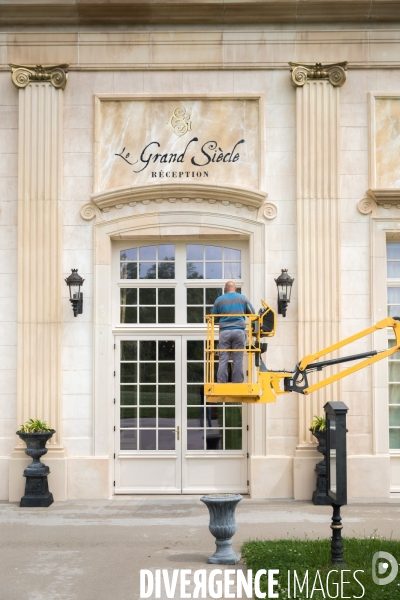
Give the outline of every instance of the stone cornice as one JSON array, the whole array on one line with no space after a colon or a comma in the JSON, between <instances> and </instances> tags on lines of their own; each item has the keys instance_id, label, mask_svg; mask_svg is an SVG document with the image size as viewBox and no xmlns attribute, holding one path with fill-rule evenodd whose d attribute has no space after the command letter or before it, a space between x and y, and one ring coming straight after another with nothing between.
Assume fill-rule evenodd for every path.
<instances>
[{"instance_id":1,"label":"stone cornice","mask_svg":"<svg viewBox=\"0 0 400 600\"><path fill-rule=\"evenodd\" d=\"M396 205L400 205L400 189L392 188L388 189L371 189L367 190L367 195L375 201L379 205L387 206Z\"/></svg>"},{"instance_id":2,"label":"stone cornice","mask_svg":"<svg viewBox=\"0 0 400 600\"><path fill-rule=\"evenodd\" d=\"M392 22L400 18L400 3L395 0L390 1L352 0L287 0L283 2L276 0L238 0L231 2L224 0L154 0L125 1L117 0L54 0L45 3L41 0L31 0L27 3L22 0L1 0L0 22L1 26L76 25L118 25L137 24L142 25L163 24L225 24L301 23L361 22L366 23L387 21Z\"/></svg>"},{"instance_id":3,"label":"stone cornice","mask_svg":"<svg viewBox=\"0 0 400 600\"><path fill-rule=\"evenodd\" d=\"M302 87L308 80L327 80L335 87L339 87L343 86L346 80L347 61L324 65L320 63L311 64L309 63L298 63L290 62L289 64L291 68L291 82L294 87Z\"/></svg>"},{"instance_id":4,"label":"stone cornice","mask_svg":"<svg viewBox=\"0 0 400 600\"><path fill-rule=\"evenodd\" d=\"M115 31L111 20L107 31L94 27L78 32L71 28L57 32L57 23L53 30L38 27L35 31L4 31L0 37L0 50L9 63L19 64L25 62L28 56L31 64L53 64L54 56L62 57L62 61L69 64L68 71L117 70L171 70L187 69L196 70L289 69L289 62L296 58L299 62L304 57L316 56L324 64L331 64L339 55L352 56L349 69L400 68L400 27L389 29L359 28L355 25L345 29L334 25L330 28L322 30L318 25L307 30L307 35L300 29L281 29L278 34L271 28L250 28L243 22L239 28L214 29L209 30L198 27L175 28L171 25L168 31L157 30ZM9 64L0 62L0 70L9 70Z\"/></svg>"},{"instance_id":5,"label":"stone cornice","mask_svg":"<svg viewBox=\"0 0 400 600\"><path fill-rule=\"evenodd\" d=\"M227 205L231 204L245 206L258 210L265 201L267 196L266 192L235 186L228 186L208 184L184 184L167 183L139 186L132 186L113 189L91 195L92 202L102 211L106 211L113 207L121 207L125 204L133 205L139 202L148 203L151 199L160 202L165 200L172 201L179 199L187 202L191 199L213 203L220 201Z\"/></svg>"},{"instance_id":6,"label":"stone cornice","mask_svg":"<svg viewBox=\"0 0 400 600\"><path fill-rule=\"evenodd\" d=\"M32 66L27 66L12 64L10 65L12 72L12 83L18 88L25 88L29 83L38 82L48 82L58 89L65 89L67 81L67 71L68 65L64 64L53 66L45 66L40 65Z\"/></svg>"}]
</instances>

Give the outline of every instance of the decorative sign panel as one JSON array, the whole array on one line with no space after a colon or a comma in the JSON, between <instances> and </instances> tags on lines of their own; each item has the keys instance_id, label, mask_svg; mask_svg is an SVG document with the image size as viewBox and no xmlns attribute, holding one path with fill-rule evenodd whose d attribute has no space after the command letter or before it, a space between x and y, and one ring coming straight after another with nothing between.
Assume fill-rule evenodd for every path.
<instances>
[{"instance_id":1,"label":"decorative sign panel","mask_svg":"<svg viewBox=\"0 0 400 600\"><path fill-rule=\"evenodd\" d=\"M144 185L163 182L228 184L254 188L259 188L260 174L260 107L259 97L233 98L143 98L98 96L96 100L96 164L95 192L126 186Z\"/></svg>"}]
</instances>

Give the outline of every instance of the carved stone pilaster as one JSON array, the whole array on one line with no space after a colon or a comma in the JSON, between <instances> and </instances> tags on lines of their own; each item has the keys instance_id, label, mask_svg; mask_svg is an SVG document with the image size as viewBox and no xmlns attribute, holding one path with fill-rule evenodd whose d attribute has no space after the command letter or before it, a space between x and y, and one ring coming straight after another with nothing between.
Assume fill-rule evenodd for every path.
<instances>
[{"instance_id":1,"label":"carved stone pilaster","mask_svg":"<svg viewBox=\"0 0 400 600\"><path fill-rule=\"evenodd\" d=\"M347 61L344 62L324 65L320 63L311 64L305 63L298 63L290 62L289 64L291 68L291 81L293 86L297 87L301 87L311 80L327 80L335 87L342 87L346 81Z\"/></svg>"},{"instance_id":2,"label":"carved stone pilaster","mask_svg":"<svg viewBox=\"0 0 400 600\"><path fill-rule=\"evenodd\" d=\"M340 254L338 180L338 126L339 88L346 80L345 67L347 63L339 63L335 65L302 65L291 63L292 69L292 82L296 87L297 189L298 262L299 323L298 327L299 355L304 356L330 345L340 339ZM311 497L311 491L308 486L313 485L315 458L308 454L313 441L309 429L314 414L323 415L323 406L327 401L340 399L340 381L306 397L299 396L299 435L297 455L299 463L295 468L295 495L297 499ZM304 459L300 456L306 456L309 463L303 470Z\"/></svg>"},{"instance_id":3,"label":"carved stone pilaster","mask_svg":"<svg viewBox=\"0 0 400 600\"><path fill-rule=\"evenodd\" d=\"M61 256L62 248L62 210L63 94L61 90L65 87L66 73L59 67L31 69L20 67L13 71L12 80L19 88L19 146L18 169L18 381L17 403L18 425L31 418L45 420L57 431L47 446L58 456L64 455L61 440L61 411L62 407L61 374L62 290L63 281ZM20 440L15 450L23 452L24 446Z\"/></svg>"},{"instance_id":4,"label":"carved stone pilaster","mask_svg":"<svg viewBox=\"0 0 400 600\"><path fill-rule=\"evenodd\" d=\"M62 64L60 65L43 67L42 65L28 66L10 64L12 71L12 83L18 88L25 88L29 83L36 82L49 82L57 89L65 89L68 77L67 72L68 64Z\"/></svg>"}]
</instances>

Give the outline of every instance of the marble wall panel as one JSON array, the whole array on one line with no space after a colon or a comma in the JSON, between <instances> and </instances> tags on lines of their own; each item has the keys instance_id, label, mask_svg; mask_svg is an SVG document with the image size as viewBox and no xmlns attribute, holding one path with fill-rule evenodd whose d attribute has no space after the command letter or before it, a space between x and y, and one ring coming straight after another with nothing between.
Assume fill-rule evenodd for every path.
<instances>
[{"instance_id":1,"label":"marble wall panel","mask_svg":"<svg viewBox=\"0 0 400 600\"><path fill-rule=\"evenodd\" d=\"M100 101L100 120L95 139L99 142L98 177L97 190L103 190L123 186L174 181L181 184L200 180L206 183L227 183L255 188L259 188L260 164L259 132L260 122L258 99L164 99L147 100ZM74 161L72 166L66 165L66 174L78 165ZM184 112L173 117L177 107ZM182 135L178 129L179 125L185 128Z\"/></svg>"},{"instance_id":2,"label":"marble wall panel","mask_svg":"<svg viewBox=\"0 0 400 600\"><path fill-rule=\"evenodd\" d=\"M375 102L375 150L376 172L376 188L400 188L400 165L399 161L400 137L400 98L392 98L377 98Z\"/></svg>"}]
</instances>

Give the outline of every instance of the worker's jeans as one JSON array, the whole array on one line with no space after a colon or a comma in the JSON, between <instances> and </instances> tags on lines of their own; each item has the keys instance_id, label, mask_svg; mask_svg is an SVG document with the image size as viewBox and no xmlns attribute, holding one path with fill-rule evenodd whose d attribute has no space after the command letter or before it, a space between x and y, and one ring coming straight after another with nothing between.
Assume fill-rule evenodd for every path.
<instances>
[{"instance_id":1,"label":"worker's jeans","mask_svg":"<svg viewBox=\"0 0 400 600\"><path fill-rule=\"evenodd\" d=\"M241 383L244 381L243 364L243 352L219 352L219 365L217 375L217 383L226 383L228 380L228 363L231 355L233 360L232 383ZM244 349L245 343L245 333L243 329L221 329L219 333L219 339L218 348L222 350L225 349Z\"/></svg>"}]
</instances>

